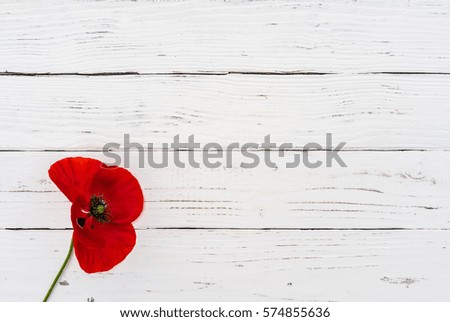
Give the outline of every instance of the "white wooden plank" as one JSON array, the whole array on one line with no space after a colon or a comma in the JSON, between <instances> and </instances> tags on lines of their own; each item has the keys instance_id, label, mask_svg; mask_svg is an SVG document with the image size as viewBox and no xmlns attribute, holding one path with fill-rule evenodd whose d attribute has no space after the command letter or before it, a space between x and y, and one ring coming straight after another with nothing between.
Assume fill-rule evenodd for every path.
<instances>
[{"instance_id":1,"label":"white wooden plank","mask_svg":"<svg viewBox=\"0 0 450 322\"><path fill-rule=\"evenodd\" d=\"M409 71L450 72L449 39L450 26L448 19L450 4L444 0L398 1L278 1L243 2L239 1L195 2L171 2L87 1L42 3L32 2L2 1L0 13L0 70L23 72L87 72L124 71L150 72L247 71L322 71L326 72Z\"/></svg>"},{"instance_id":2,"label":"white wooden plank","mask_svg":"<svg viewBox=\"0 0 450 322\"><path fill-rule=\"evenodd\" d=\"M341 167L308 169L302 165L298 168L288 169L283 166L284 159L273 152L271 159L278 164L278 169L271 169L262 164L256 169L240 169L240 162L248 160L234 153L233 168L177 168L172 164L166 169L138 168L136 155L131 169L142 185L146 202L144 211L135 226L142 229L153 227L286 228L450 228L449 212L450 174L447 168L450 161L450 152L346 152L341 155L348 168ZM101 153L6 153L0 154L1 165L0 198L0 228L59 228L70 227L70 204L49 179L47 173L49 166L58 159L72 155L80 155L108 161ZM324 151L310 155L312 160L324 159ZM285 157L291 161L294 157L290 151ZM181 161L187 161L187 153L182 153ZM263 154L260 150L258 154L262 160Z\"/></svg>"},{"instance_id":3,"label":"white wooden plank","mask_svg":"<svg viewBox=\"0 0 450 322\"><path fill-rule=\"evenodd\" d=\"M137 246L125 261L109 272L90 275L83 273L73 257L61 280L66 285L57 285L50 301L85 301L91 297L98 301L334 301L450 301L448 268L450 264L450 234L446 231L279 231L243 231L149 230L138 232ZM71 231L24 231L18 232L0 231L0 301L41 301L65 255Z\"/></svg>"},{"instance_id":4,"label":"white wooden plank","mask_svg":"<svg viewBox=\"0 0 450 322\"><path fill-rule=\"evenodd\" d=\"M448 103L450 99L450 77L441 75L362 75L284 76L229 75L225 76L169 77L160 76L134 77L58 77L54 78L18 77L0 77L0 148L5 149L100 149L108 142L119 142L123 147L124 133L130 134L131 140L145 146L149 143L171 143L177 133L185 143L189 135L195 134L196 141L205 144L212 141L226 146L231 143L262 142L267 134L279 145L285 142L301 147L310 142L325 145L325 133L333 133L335 145L342 141L348 142L344 149L450 149L450 116Z\"/></svg>"}]
</instances>

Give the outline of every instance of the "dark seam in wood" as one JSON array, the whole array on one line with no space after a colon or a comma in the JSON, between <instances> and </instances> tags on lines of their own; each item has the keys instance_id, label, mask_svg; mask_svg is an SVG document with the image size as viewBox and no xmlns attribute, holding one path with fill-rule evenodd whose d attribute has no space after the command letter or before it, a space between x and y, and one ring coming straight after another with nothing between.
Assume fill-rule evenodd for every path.
<instances>
[{"instance_id":1,"label":"dark seam in wood","mask_svg":"<svg viewBox=\"0 0 450 322\"><path fill-rule=\"evenodd\" d=\"M372 72L358 73L361 74L380 74L399 75L450 75L450 72L435 72L417 71L381 71L377 72Z\"/></svg>"},{"instance_id":2,"label":"dark seam in wood","mask_svg":"<svg viewBox=\"0 0 450 322\"><path fill-rule=\"evenodd\" d=\"M215 76L238 75L272 75L276 76L303 75L328 75L339 74L332 72L299 71L225 71L223 72L219 71L179 72L138 72L134 71L114 72L93 72L91 73L75 72L14 72L4 71L6 72L0 72L0 76L15 76L38 77L67 76L99 77L112 76Z\"/></svg>"},{"instance_id":3,"label":"dark seam in wood","mask_svg":"<svg viewBox=\"0 0 450 322\"><path fill-rule=\"evenodd\" d=\"M125 76L215 76L238 75L254 75L285 76L296 75L313 76L334 75L345 74L341 72L330 72L308 71L209 71L187 72L138 72L134 71L114 72L63 72L15 72L6 71L0 72L0 76L45 77L71 76L92 77ZM372 71L368 72L351 73L355 75L375 75L379 74L396 75L450 75L450 72L438 72L416 71Z\"/></svg>"},{"instance_id":4,"label":"dark seam in wood","mask_svg":"<svg viewBox=\"0 0 450 322\"><path fill-rule=\"evenodd\" d=\"M450 228L413 228L391 227L384 227L366 228L362 227L348 228L334 228L328 227L316 228L312 227L310 228L274 228L264 227L260 228L242 227L220 227L216 228L212 227L157 227L153 228L136 228L135 230L139 231L152 230L221 230L221 231L225 230L236 231L234 230L247 231L396 231L400 230L405 231L416 231L420 230L429 231L445 231L450 230ZM70 231L74 228L39 228L41 227L33 228L8 227L4 228L0 228L0 230L13 231Z\"/></svg>"},{"instance_id":5,"label":"dark seam in wood","mask_svg":"<svg viewBox=\"0 0 450 322\"><path fill-rule=\"evenodd\" d=\"M446 148L375 148L344 148L338 151L341 152L448 152L450 149ZM62 152L66 153L85 152L91 153L92 152L104 152L103 149L0 149L0 153L21 153L25 152L30 153L36 152L37 153L47 152L52 153ZM333 151L333 149L317 149L315 150L299 148L283 149L285 150L275 149L252 149L250 148L246 151L270 151L275 153L280 151L291 152L322 152ZM221 151L226 152L241 153L241 149L224 149ZM188 152L188 149L168 149L167 151L172 152L176 151L183 152ZM166 149L153 148L151 151L156 152L165 151ZM202 149L194 149L191 151L198 153L204 152ZM123 153L123 148L112 151L118 153ZM150 150L144 147L144 152L150 151ZM133 153L137 151L130 151Z\"/></svg>"}]
</instances>

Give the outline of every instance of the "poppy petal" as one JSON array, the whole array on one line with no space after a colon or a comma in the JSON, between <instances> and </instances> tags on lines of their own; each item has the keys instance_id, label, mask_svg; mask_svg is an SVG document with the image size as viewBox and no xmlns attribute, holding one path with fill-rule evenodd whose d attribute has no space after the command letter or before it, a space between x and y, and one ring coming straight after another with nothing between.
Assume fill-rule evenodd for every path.
<instances>
[{"instance_id":1,"label":"poppy petal","mask_svg":"<svg viewBox=\"0 0 450 322\"><path fill-rule=\"evenodd\" d=\"M99 223L93 220L93 228L89 227L89 232L85 232L81 230L74 230L73 239L75 254L81 268L87 273L93 273L107 271L111 269L118 264L123 261L132 250L136 242L136 233L131 223L127 224L111 224L113 223L103 224ZM91 243L90 236L85 235L94 233L98 236L94 239L101 242Z\"/></svg>"},{"instance_id":2,"label":"poppy petal","mask_svg":"<svg viewBox=\"0 0 450 322\"><path fill-rule=\"evenodd\" d=\"M75 202L78 197L85 195L96 173L105 165L100 161L94 159L79 157L68 157L60 160L54 163L50 168L48 172L51 179L66 197L73 203Z\"/></svg>"},{"instance_id":3,"label":"poppy petal","mask_svg":"<svg viewBox=\"0 0 450 322\"><path fill-rule=\"evenodd\" d=\"M111 223L123 224L124 223L130 223L137 219L143 209L143 204L144 200L142 190L138 181L129 171L123 168L106 165L96 173L90 189L91 195L102 195L108 205L111 216Z\"/></svg>"},{"instance_id":4,"label":"poppy petal","mask_svg":"<svg viewBox=\"0 0 450 322\"><path fill-rule=\"evenodd\" d=\"M80 207L80 198L71 206L71 218L72 224L74 231L74 236L77 235L77 241L85 246L85 248L101 248L105 246L107 242L104 237L104 234L99 234L97 231L101 229L102 225L86 212L83 212L82 207Z\"/></svg>"}]
</instances>

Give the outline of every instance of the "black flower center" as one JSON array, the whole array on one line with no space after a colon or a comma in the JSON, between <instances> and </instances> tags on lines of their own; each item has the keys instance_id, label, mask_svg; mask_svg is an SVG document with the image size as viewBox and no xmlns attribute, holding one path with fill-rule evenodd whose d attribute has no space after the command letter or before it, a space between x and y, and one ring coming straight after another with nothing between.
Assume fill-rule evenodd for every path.
<instances>
[{"instance_id":1,"label":"black flower center","mask_svg":"<svg viewBox=\"0 0 450 322\"><path fill-rule=\"evenodd\" d=\"M106 202L103 198L103 196L92 195L90 199L90 202L89 215L93 217L99 222L103 223L111 221L110 220L110 212L108 206Z\"/></svg>"}]
</instances>

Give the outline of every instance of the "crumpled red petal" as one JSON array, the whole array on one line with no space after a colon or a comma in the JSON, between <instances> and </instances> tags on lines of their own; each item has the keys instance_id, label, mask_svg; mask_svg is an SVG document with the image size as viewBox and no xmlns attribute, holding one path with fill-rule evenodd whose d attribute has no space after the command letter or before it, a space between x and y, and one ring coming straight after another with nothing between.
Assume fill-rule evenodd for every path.
<instances>
[{"instance_id":1,"label":"crumpled red petal","mask_svg":"<svg viewBox=\"0 0 450 322\"><path fill-rule=\"evenodd\" d=\"M105 166L95 174L90 190L91 195L102 195L108 206L112 217L110 219L112 223L128 223L132 222L138 218L143 209L144 199L141 187L136 178L126 169L118 167L111 167Z\"/></svg>"},{"instance_id":2,"label":"crumpled red petal","mask_svg":"<svg viewBox=\"0 0 450 322\"><path fill-rule=\"evenodd\" d=\"M136 242L136 234L134 228L131 223L124 224L106 223L100 223L90 216L86 217L83 227L79 226L77 219L86 216L75 203L72 207L72 213L71 217L74 228L73 239L75 254L81 268L87 273L93 273L107 271L111 269L124 260L134 247Z\"/></svg>"},{"instance_id":3,"label":"crumpled red petal","mask_svg":"<svg viewBox=\"0 0 450 322\"><path fill-rule=\"evenodd\" d=\"M101 161L93 159L80 157L68 157L60 160L54 163L50 168L48 172L51 179L68 199L73 203L74 203L79 196L85 196L88 191L93 179L95 175L104 165Z\"/></svg>"},{"instance_id":4,"label":"crumpled red petal","mask_svg":"<svg viewBox=\"0 0 450 322\"><path fill-rule=\"evenodd\" d=\"M80 241L79 236L75 232L73 238L75 254L81 268L87 273L94 273L108 271L124 260L133 249L136 241L136 235L132 224L122 225L111 224L111 227L102 230L102 234L104 235L107 242L102 248L94 247L90 247ZM106 238L106 236L110 236L110 238Z\"/></svg>"}]
</instances>

